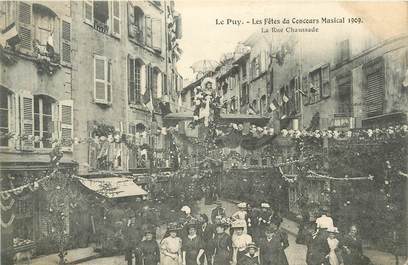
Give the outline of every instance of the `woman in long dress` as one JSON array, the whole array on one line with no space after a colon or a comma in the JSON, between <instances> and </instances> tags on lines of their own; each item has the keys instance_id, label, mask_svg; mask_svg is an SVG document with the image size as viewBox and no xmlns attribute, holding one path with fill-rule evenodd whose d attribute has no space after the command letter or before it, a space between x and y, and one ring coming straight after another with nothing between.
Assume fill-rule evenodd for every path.
<instances>
[{"instance_id":1,"label":"woman in long dress","mask_svg":"<svg viewBox=\"0 0 408 265\"><path fill-rule=\"evenodd\" d=\"M176 224L169 224L168 228L167 229L169 234L170 235L162 240L160 245L161 255L160 261L161 261L160 265L180 265L182 259L181 254L182 240L177 235L177 231L178 233L179 229Z\"/></svg>"},{"instance_id":2,"label":"woman in long dress","mask_svg":"<svg viewBox=\"0 0 408 265\"><path fill-rule=\"evenodd\" d=\"M344 265L339 244L339 240L336 238L336 234L338 234L338 231L336 227L331 227L326 230L329 234L329 235L327 239L328 249L329 247L329 254L328 252L325 259L329 262L325 262L329 265Z\"/></svg>"},{"instance_id":3,"label":"woman in long dress","mask_svg":"<svg viewBox=\"0 0 408 265\"><path fill-rule=\"evenodd\" d=\"M216 228L216 232L214 238L210 241L211 251L210 253L211 259L208 264L213 265L227 265L231 263L232 257L232 243L230 235L224 232L228 225L225 223L219 222L215 224Z\"/></svg>"},{"instance_id":4,"label":"woman in long dress","mask_svg":"<svg viewBox=\"0 0 408 265\"><path fill-rule=\"evenodd\" d=\"M183 239L182 253L183 259L183 265L193 265L200 264L201 262L201 256L203 255L204 251L204 245L201 238L197 235L197 229L198 223L192 222L190 222L187 226L188 235L185 237Z\"/></svg>"}]
</instances>

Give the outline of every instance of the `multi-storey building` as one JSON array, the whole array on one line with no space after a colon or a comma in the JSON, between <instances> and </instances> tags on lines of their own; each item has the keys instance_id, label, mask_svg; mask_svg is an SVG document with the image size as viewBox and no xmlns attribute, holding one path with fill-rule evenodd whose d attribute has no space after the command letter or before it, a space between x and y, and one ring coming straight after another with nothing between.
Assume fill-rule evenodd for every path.
<instances>
[{"instance_id":1,"label":"multi-storey building","mask_svg":"<svg viewBox=\"0 0 408 265\"><path fill-rule=\"evenodd\" d=\"M176 68L181 52L177 41L181 36L181 16L175 9L174 1L62 1L54 2L32 1L7 1L0 3L0 27L2 31L0 47L1 138L0 146L2 190L18 186L20 182L41 178L49 168L51 151L54 143L61 142L63 156L59 164L60 168L77 168L80 176L101 175L100 171L128 173L148 172L148 168L167 168L171 166L164 152L167 146L165 133L160 133L162 125L161 115L177 110L177 93L182 87L182 79ZM12 239L17 237L37 241L47 234L46 221L41 219L45 204L41 191L18 197L10 211L2 212L3 224L8 222L7 216L11 218L10 225L2 228L2 246L12 246Z\"/></svg>"}]
</instances>

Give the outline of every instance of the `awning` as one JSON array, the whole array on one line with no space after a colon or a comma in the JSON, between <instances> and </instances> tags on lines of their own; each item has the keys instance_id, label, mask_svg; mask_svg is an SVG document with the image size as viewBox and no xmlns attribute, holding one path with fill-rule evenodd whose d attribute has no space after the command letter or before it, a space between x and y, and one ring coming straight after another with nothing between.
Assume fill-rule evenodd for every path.
<instances>
[{"instance_id":1,"label":"awning","mask_svg":"<svg viewBox=\"0 0 408 265\"><path fill-rule=\"evenodd\" d=\"M141 188L141 187L134 183L133 179L128 178L124 177L109 177L107 178L95 178L91 179L79 178L80 182L86 187L91 190L92 190L101 195L108 198L117 198L135 196L140 196L147 195L147 192Z\"/></svg>"}]
</instances>

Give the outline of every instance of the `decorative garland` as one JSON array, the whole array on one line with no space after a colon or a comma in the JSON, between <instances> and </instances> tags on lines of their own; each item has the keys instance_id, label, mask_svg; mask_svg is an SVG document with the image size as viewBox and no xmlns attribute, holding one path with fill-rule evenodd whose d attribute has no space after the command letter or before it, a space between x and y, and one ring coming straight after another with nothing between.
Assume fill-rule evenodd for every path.
<instances>
[{"instance_id":1,"label":"decorative garland","mask_svg":"<svg viewBox=\"0 0 408 265\"><path fill-rule=\"evenodd\" d=\"M10 227L10 226L13 222L15 218L15 216L16 215L12 214L8 222L4 223L1 217L0 220L1 227L6 228Z\"/></svg>"},{"instance_id":2,"label":"decorative garland","mask_svg":"<svg viewBox=\"0 0 408 265\"><path fill-rule=\"evenodd\" d=\"M311 170L309 170L308 173L311 174L311 175L307 175L305 176L306 178L317 179L323 179L330 180L343 181L362 180L370 180L370 181L374 180L374 176L372 175L367 176L369 177L356 177L350 178L346 175L344 178L340 178L332 177L324 175L319 174Z\"/></svg>"}]
</instances>

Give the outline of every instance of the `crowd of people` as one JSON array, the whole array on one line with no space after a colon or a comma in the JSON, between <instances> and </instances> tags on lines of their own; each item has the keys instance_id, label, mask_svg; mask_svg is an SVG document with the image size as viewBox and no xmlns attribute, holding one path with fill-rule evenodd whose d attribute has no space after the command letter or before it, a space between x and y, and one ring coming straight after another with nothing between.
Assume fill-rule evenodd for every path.
<instances>
[{"instance_id":1,"label":"crowd of people","mask_svg":"<svg viewBox=\"0 0 408 265\"><path fill-rule=\"evenodd\" d=\"M209 217L205 214L193 215L189 206L182 207L177 218L168 224L166 232L159 241L156 237L156 226L148 226L144 227L144 236L137 242L133 241L127 250L126 259L129 265L220 265L289 265L285 250L289 245L288 234L280 227L283 219L278 212L273 210L267 202L261 203L259 208L253 207L244 202L238 204L238 211L228 217L220 201L217 201L217 205L212 211ZM323 209L321 216L312 223L301 226L296 243L307 245L306 264L311 265L370 265L369 259L363 255L361 241L357 235L357 226L352 226L349 233L344 236L339 236L339 231L334 225L332 218L327 214L327 210Z\"/></svg>"},{"instance_id":2,"label":"crowd of people","mask_svg":"<svg viewBox=\"0 0 408 265\"><path fill-rule=\"evenodd\" d=\"M362 241L358 235L358 230L356 225L352 225L346 234L342 234L334 224L333 219L329 216L327 208L323 207L320 211L320 216L314 221L305 220L300 227L296 243L307 245L306 262L309 265L371 265L370 259L363 254L362 245Z\"/></svg>"}]
</instances>

